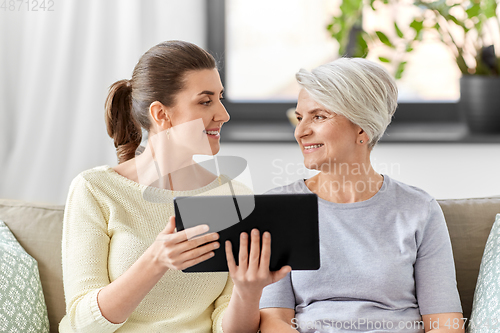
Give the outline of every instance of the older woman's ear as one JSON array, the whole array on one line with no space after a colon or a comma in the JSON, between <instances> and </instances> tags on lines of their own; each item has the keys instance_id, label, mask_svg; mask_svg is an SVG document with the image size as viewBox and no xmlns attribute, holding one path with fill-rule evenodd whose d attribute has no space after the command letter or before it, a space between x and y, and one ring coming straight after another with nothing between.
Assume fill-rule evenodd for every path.
<instances>
[{"instance_id":1,"label":"older woman's ear","mask_svg":"<svg viewBox=\"0 0 500 333\"><path fill-rule=\"evenodd\" d=\"M367 133L360 127L358 127L357 143L363 145L367 145L370 139Z\"/></svg>"}]
</instances>

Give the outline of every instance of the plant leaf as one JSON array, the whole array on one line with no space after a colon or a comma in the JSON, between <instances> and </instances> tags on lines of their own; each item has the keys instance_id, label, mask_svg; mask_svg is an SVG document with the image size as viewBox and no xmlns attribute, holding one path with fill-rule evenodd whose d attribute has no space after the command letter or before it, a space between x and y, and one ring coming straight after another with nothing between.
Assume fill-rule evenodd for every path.
<instances>
[{"instance_id":1,"label":"plant leaf","mask_svg":"<svg viewBox=\"0 0 500 333\"><path fill-rule=\"evenodd\" d=\"M402 77L402 75L405 69L405 67L407 63L406 61L399 63L396 70L395 77L397 79L401 79Z\"/></svg>"},{"instance_id":2,"label":"plant leaf","mask_svg":"<svg viewBox=\"0 0 500 333\"><path fill-rule=\"evenodd\" d=\"M462 52L459 52L459 54L456 59L457 65L459 68L461 72L461 73L466 75L469 74L468 71L468 67L462 55Z\"/></svg>"},{"instance_id":3,"label":"plant leaf","mask_svg":"<svg viewBox=\"0 0 500 333\"><path fill-rule=\"evenodd\" d=\"M356 40L357 41L356 52L355 50L356 57L360 57L365 58L368 54L368 46L367 42L365 38L368 38L368 35L366 33L360 32L362 33L359 33Z\"/></svg>"},{"instance_id":4,"label":"plant leaf","mask_svg":"<svg viewBox=\"0 0 500 333\"><path fill-rule=\"evenodd\" d=\"M403 32L401 31L396 22L394 22L394 27L399 38L403 38L404 36Z\"/></svg>"},{"instance_id":5,"label":"plant leaf","mask_svg":"<svg viewBox=\"0 0 500 333\"><path fill-rule=\"evenodd\" d=\"M480 4L476 3L472 3L474 4L466 10L466 11L468 18L476 17L480 14L481 10L481 8Z\"/></svg>"},{"instance_id":6,"label":"plant leaf","mask_svg":"<svg viewBox=\"0 0 500 333\"><path fill-rule=\"evenodd\" d=\"M396 48L395 47L389 39L384 33L380 31L376 31L376 34L379 40L384 44L392 48Z\"/></svg>"},{"instance_id":7,"label":"plant leaf","mask_svg":"<svg viewBox=\"0 0 500 333\"><path fill-rule=\"evenodd\" d=\"M387 58L383 57L378 57L378 59L382 62L387 63L391 63L391 60Z\"/></svg>"},{"instance_id":8,"label":"plant leaf","mask_svg":"<svg viewBox=\"0 0 500 333\"><path fill-rule=\"evenodd\" d=\"M422 21L415 19L411 24L410 22L410 27L414 29L417 35L423 28L423 21Z\"/></svg>"},{"instance_id":9,"label":"plant leaf","mask_svg":"<svg viewBox=\"0 0 500 333\"><path fill-rule=\"evenodd\" d=\"M484 0L480 2L484 5L482 7L482 11L488 20L488 18L496 17L497 4L495 0Z\"/></svg>"}]
</instances>

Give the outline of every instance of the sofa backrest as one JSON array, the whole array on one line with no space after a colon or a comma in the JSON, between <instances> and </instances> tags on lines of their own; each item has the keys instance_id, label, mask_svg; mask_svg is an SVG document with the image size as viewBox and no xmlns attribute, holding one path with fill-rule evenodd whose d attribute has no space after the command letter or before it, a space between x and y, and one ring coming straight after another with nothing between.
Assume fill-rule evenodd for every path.
<instances>
[{"instance_id":1,"label":"sofa backrest","mask_svg":"<svg viewBox=\"0 0 500 333\"><path fill-rule=\"evenodd\" d=\"M58 325L65 313L65 303L63 290L61 260L61 243L63 214L64 206L57 205L36 204L13 200L0 199L0 220L3 220L26 251L37 260L51 327L51 332L58 332ZM471 311L474 292L484 247L496 214L500 212L500 196L490 198L458 199L438 200L445 215L452 244L457 275L457 282L462 304L464 317L469 318Z\"/></svg>"},{"instance_id":2,"label":"sofa backrest","mask_svg":"<svg viewBox=\"0 0 500 333\"><path fill-rule=\"evenodd\" d=\"M445 216L452 244L457 278L457 284L461 299L464 318L470 318L475 288L476 284L482 257L486 242L497 213L500 213L500 197L493 197L489 198L457 199L438 200Z\"/></svg>"},{"instance_id":3,"label":"sofa backrest","mask_svg":"<svg viewBox=\"0 0 500 333\"><path fill-rule=\"evenodd\" d=\"M50 332L58 332L58 325L65 313L65 302L63 290L61 259L61 248L62 226L64 206L56 205L36 204L13 200L0 199L0 220L4 221L21 245L38 263L39 272L46 303L50 325Z\"/></svg>"}]
</instances>

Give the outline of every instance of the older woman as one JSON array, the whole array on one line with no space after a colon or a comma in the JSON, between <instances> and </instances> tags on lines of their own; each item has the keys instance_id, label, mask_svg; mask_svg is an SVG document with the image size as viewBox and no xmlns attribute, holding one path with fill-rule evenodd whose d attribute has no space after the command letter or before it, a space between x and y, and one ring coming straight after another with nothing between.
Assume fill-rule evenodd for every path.
<instances>
[{"instance_id":1,"label":"older woman","mask_svg":"<svg viewBox=\"0 0 500 333\"><path fill-rule=\"evenodd\" d=\"M283 279L264 288L260 303L262 332L355 332L463 332L462 310L456 284L452 249L444 217L436 200L421 189L407 185L375 171L370 162L371 151L390 122L397 105L397 88L394 80L381 66L364 59L349 59L343 58L321 66L310 72L301 69L296 76L301 87L296 112L298 123L295 132L295 137L303 154L305 167L320 171L316 176L274 189L270 193L316 193L319 198L319 208L321 267L318 271L292 271Z\"/></svg>"}]
</instances>

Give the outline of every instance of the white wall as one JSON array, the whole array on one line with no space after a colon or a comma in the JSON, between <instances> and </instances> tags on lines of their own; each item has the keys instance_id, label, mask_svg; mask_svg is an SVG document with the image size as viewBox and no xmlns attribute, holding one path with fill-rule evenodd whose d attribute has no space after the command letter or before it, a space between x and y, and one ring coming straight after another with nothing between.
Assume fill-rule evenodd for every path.
<instances>
[{"instance_id":1,"label":"white wall","mask_svg":"<svg viewBox=\"0 0 500 333\"><path fill-rule=\"evenodd\" d=\"M65 0L55 2L54 12L0 11L0 197L43 202L64 203L70 181L81 171L102 164L114 165L116 161L113 144L106 134L103 106L108 86L118 79L130 78L135 63L147 49L161 41L171 39L183 39L205 47L205 0L180 1L176 0ZM399 145L380 144L372 154L375 167L399 180L421 187L440 199L500 194L500 147L495 145ZM255 192L261 193L273 187L288 183L300 177L307 177L305 170L301 167L302 157L295 144L223 144L221 154L243 156L249 161Z\"/></svg>"},{"instance_id":2,"label":"white wall","mask_svg":"<svg viewBox=\"0 0 500 333\"><path fill-rule=\"evenodd\" d=\"M500 144L388 144L380 143L374 150L372 154L372 164L376 170L408 184L422 188L438 199L477 197L496 195L500 195ZM219 155L237 155L247 159L254 191L258 193L262 193L274 187L284 185L302 177L307 178L315 173L304 170L302 155L296 144L245 144L223 143Z\"/></svg>"},{"instance_id":3,"label":"white wall","mask_svg":"<svg viewBox=\"0 0 500 333\"><path fill-rule=\"evenodd\" d=\"M107 135L104 119L104 104L108 88L114 82L121 79L130 79L134 67L141 55L151 47L162 41L173 39L187 40L205 48L205 0L172 0L56 0L52 11L27 11L24 3L21 7L16 1L16 11L0 10L0 197L6 198L64 204L71 180L81 171L99 165L116 163L116 156L112 140Z\"/></svg>"}]
</instances>

